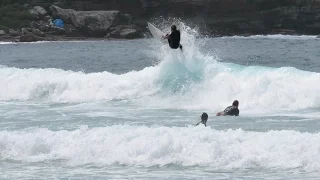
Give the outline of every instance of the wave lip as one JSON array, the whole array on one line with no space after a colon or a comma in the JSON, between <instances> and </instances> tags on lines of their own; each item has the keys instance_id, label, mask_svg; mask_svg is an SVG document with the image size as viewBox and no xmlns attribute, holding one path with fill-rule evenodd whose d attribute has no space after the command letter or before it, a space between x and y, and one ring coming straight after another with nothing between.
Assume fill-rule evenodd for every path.
<instances>
[{"instance_id":1,"label":"wave lip","mask_svg":"<svg viewBox=\"0 0 320 180\"><path fill-rule=\"evenodd\" d=\"M270 110L278 109L294 110L308 108L316 108L320 106L320 97L317 90L320 90L317 84L320 78L318 73L302 71L295 68L284 67L282 68L271 68L255 66L247 67L233 64L219 63L210 61L210 57L198 58L196 63L192 58L176 60L169 58L154 67L148 67L140 71L134 71L119 75L113 74L108 72L94 73L88 73L68 71L57 69L22 69L0 66L0 101L30 101L61 102L65 103L120 100L130 100L142 102L151 98L154 103L151 105L169 108L186 108L197 109L202 108L214 110L220 110L231 103L234 99L238 99L243 110L247 109Z\"/></svg>"}]
</instances>

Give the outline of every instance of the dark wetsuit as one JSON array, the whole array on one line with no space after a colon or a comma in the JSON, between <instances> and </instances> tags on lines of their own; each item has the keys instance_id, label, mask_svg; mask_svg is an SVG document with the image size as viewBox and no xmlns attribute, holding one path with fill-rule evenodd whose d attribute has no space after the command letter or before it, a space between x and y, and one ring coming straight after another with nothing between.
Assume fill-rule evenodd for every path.
<instances>
[{"instance_id":1,"label":"dark wetsuit","mask_svg":"<svg viewBox=\"0 0 320 180\"><path fill-rule=\"evenodd\" d=\"M205 125L206 127L206 124L207 120L201 120L201 122L197 123L196 126L197 126L201 123Z\"/></svg>"},{"instance_id":2,"label":"dark wetsuit","mask_svg":"<svg viewBox=\"0 0 320 180\"><path fill-rule=\"evenodd\" d=\"M230 106L226 108L223 113L225 114L223 115L235 116L239 116L239 109L235 106Z\"/></svg>"},{"instance_id":3,"label":"dark wetsuit","mask_svg":"<svg viewBox=\"0 0 320 180\"><path fill-rule=\"evenodd\" d=\"M177 31L173 31L168 37L168 41L169 45L172 49L176 49L178 48L182 49L182 46L180 44L180 31L176 30Z\"/></svg>"}]
</instances>

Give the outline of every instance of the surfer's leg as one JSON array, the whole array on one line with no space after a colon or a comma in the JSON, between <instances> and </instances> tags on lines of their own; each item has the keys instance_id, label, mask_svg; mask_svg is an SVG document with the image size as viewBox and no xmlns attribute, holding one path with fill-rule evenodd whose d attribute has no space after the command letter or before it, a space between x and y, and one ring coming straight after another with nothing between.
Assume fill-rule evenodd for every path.
<instances>
[{"instance_id":1,"label":"surfer's leg","mask_svg":"<svg viewBox=\"0 0 320 180\"><path fill-rule=\"evenodd\" d=\"M183 48L182 45L180 43L179 47L182 51Z\"/></svg>"}]
</instances>

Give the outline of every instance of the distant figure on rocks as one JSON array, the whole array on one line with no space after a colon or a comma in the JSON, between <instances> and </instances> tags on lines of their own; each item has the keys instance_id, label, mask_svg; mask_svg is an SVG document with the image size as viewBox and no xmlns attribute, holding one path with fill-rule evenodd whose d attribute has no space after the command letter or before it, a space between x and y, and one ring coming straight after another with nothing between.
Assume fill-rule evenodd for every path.
<instances>
[{"instance_id":1,"label":"distant figure on rocks","mask_svg":"<svg viewBox=\"0 0 320 180\"><path fill-rule=\"evenodd\" d=\"M182 51L182 45L180 43L180 39L181 35L179 30L176 29L178 28L174 25L172 25L171 28L171 34L167 34L162 38L168 39L169 46L173 49L175 49L180 48Z\"/></svg>"},{"instance_id":2,"label":"distant figure on rocks","mask_svg":"<svg viewBox=\"0 0 320 180\"><path fill-rule=\"evenodd\" d=\"M239 104L238 100L235 100L232 104L232 106L227 107L224 111L220 112L219 112L215 115L220 116L239 116L239 110L238 108Z\"/></svg>"},{"instance_id":3,"label":"distant figure on rocks","mask_svg":"<svg viewBox=\"0 0 320 180\"><path fill-rule=\"evenodd\" d=\"M200 123L205 125L206 127L206 123L208 119L208 114L207 113L203 113L200 117L201 117L201 121L195 125L198 126Z\"/></svg>"}]
</instances>

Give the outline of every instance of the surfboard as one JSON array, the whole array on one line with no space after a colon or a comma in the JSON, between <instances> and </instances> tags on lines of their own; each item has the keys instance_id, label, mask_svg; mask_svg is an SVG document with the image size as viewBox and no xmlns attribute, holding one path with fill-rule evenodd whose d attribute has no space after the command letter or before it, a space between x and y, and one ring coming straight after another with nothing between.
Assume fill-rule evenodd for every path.
<instances>
[{"instance_id":1,"label":"surfboard","mask_svg":"<svg viewBox=\"0 0 320 180\"><path fill-rule=\"evenodd\" d=\"M159 29L152 24L148 22L148 27L151 33L155 39L157 39L161 40L163 35L165 35L165 33L164 33Z\"/></svg>"}]
</instances>

